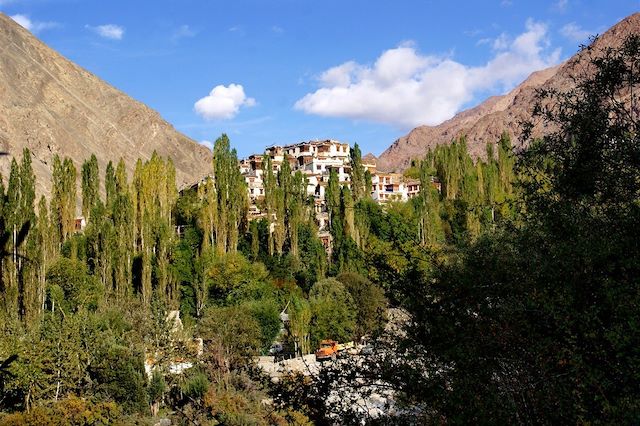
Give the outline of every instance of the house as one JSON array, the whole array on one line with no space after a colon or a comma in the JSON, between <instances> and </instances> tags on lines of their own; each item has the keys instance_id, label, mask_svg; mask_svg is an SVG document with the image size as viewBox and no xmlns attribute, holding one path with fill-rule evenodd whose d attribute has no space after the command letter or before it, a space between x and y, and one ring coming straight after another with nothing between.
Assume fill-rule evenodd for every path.
<instances>
[{"instance_id":1,"label":"house","mask_svg":"<svg viewBox=\"0 0 640 426\"><path fill-rule=\"evenodd\" d=\"M393 201L406 201L408 198L403 176L398 173L382 173L380 172L372 176L372 198L377 202L382 204Z\"/></svg>"}]
</instances>

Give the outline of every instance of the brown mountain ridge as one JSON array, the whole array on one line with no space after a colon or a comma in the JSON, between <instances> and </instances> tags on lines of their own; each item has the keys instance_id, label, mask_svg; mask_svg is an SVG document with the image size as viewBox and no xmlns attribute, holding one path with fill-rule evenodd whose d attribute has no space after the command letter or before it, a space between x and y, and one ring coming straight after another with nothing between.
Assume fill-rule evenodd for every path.
<instances>
[{"instance_id":1,"label":"brown mountain ridge","mask_svg":"<svg viewBox=\"0 0 640 426\"><path fill-rule=\"evenodd\" d=\"M554 67L532 73L524 82L505 95L491 97L475 107L461 112L450 119L436 126L420 126L412 130L405 136L398 139L379 156L377 164L380 170L399 171L408 167L412 159L422 158L431 149L438 145L447 144L458 137L466 136L469 152L475 158L486 156L486 143L496 143L504 131L509 132L516 147L523 146L521 122L530 120L537 89L547 88L565 91L574 86L572 77L582 71L586 58L582 57L583 53L579 52L572 58ZM594 45L595 50L618 46L629 34L640 33L640 13L636 13L622 20L599 37ZM538 122L533 129L533 136L540 136L547 130Z\"/></svg>"},{"instance_id":2,"label":"brown mountain ridge","mask_svg":"<svg viewBox=\"0 0 640 426\"><path fill-rule=\"evenodd\" d=\"M55 154L70 157L78 170L82 162L93 154L97 157L102 175L109 161L117 162L122 156L131 177L137 159L149 159L154 151L164 157L171 157L175 165L178 186L195 181L210 171L211 151L177 131L155 111L129 97L89 72L78 66L48 47L6 15L0 13L0 150L9 154L0 158L0 173L7 178L12 156L21 159L23 148L28 147L33 155L33 166L37 179L37 193L50 196L52 159Z\"/></svg>"}]
</instances>

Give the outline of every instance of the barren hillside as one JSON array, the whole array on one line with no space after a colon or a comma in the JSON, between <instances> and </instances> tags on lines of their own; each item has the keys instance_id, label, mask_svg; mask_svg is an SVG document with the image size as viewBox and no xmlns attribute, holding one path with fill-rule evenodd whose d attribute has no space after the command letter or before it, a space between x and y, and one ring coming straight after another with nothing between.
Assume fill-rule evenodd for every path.
<instances>
[{"instance_id":1,"label":"barren hillside","mask_svg":"<svg viewBox=\"0 0 640 426\"><path fill-rule=\"evenodd\" d=\"M438 145L450 143L452 139L466 135L470 154L475 157L484 157L487 142L496 142L504 130L512 136L515 146L521 146L525 141L520 140L522 122L530 119L537 88L553 88L566 91L572 87L572 76L582 72L581 54L577 53L574 57L555 67L533 73L522 83L507 94L490 98L474 108L459 113L452 118L436 126L421 126L414 129L407 135L398 139L386 150L378 158L378 168L382 170L401 170L407 167L412 159L423 157L429 149ZM624 38L633 33L640 33L640 12L626 18L604 33L596 42L596 49L619 45ZM545 130L540 124L534 128L534 136L543 134Z\"/></svg>"},{"instance_id":2,"label":"barren hillside","mask_svg":"<svg viewBox=\"0 0 640 426\"><path fill-rule=\"evenodd\" d=\"M7 177L12 155L20 158L24 147L28 147L34 155L33 164L37 179L37 191L47 197L50 192L51 169L53 154L72 157L78 169L86 158L95 152L103 175L108 160L117 161L123 157L131 174L137 158L148 159L155 149L161 156L173 158L176 168L178 185L194 181L209 172L211 155L209 150L178 132L155 111L129 97L92 74L66 59L48 47L6 15L0 13L0 151L9 152L8 156L0 157L0 172Z\"/></svg>"}]
</instances>

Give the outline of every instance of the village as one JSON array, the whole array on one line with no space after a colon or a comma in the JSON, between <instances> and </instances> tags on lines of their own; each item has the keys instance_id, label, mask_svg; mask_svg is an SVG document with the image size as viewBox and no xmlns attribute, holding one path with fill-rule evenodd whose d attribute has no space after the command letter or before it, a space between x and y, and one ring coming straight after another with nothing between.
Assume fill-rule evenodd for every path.
<instances>
[{"instance_id":1,"label":"village","mask_svg":"<svg viewBox=\"0 0 640 426\"><path fill-rule=\"evenodd\" d=\"M336 171L340 185L350 187L352 158L349 144L331 139L300 142L288 145L273 145L266 148L263 154L254 154L239 160L239 167L246 184L250 203L248 219L253 220L264 218L266 214L261 207L265 196L264 177L264 160L270 159L274 174L279 172L284 161L288 161L292 174L300 172L304 175L306 181L307 195L314 198L315 219L318 226L318 236L329 253L331 245L331 236L329 230L329 220L325 197L325 191L332 170ZM421 188L420 180L409 178L401 173L378 171L375 156L368 154L362 158L362 166L371 178L370 197L377 203L382 205L392 202L404 202L419 195ZM432 176L433 186L440 192L441 184ZM190 187L195 189L210 177L206 177Z\"/></svg>"},{"instance_id":2,"label":"village","mask_svg":"<svg viewBox=\"0 0 640 426\"><path fill-rule=\"evenodd\" d=\"M293 174L298 171L303 173L307 180L307 193L315 198L317 213L324 211L325 190L331 170L336 170L341 185L350 186L351 158L349 145L335 140L322 140L320 141L309 141L285 146L275 145L267 148L263 155L255 154L241 160L239 166L247 184L250 198L254 207L251 213L254 217L261 215L256 202L264 197L263 174L263 161L266 155L270 158L274 172L279 171L283 162L288 161ZM405 201L419 194L420 184L418 180L410 179L405 179L401 173L385 173L377 170L375 157L370 154L362 158L364 170L371 174L371 196L377 202L382 204L392 201ZM324 222L318 214L319 223L323 226Z\"/></svg>"}]
</instances>

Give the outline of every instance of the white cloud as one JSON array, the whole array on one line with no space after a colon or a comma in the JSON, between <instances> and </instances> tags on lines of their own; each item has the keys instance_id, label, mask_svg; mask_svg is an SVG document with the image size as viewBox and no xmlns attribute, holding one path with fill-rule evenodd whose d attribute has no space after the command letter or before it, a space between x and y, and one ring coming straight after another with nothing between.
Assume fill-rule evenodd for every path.
<instances>
[{"instance_id":1,"label":"white cloud","mask_svg":"<svg viewBox=\"0 0 640 426\"><path fill-rule=\"evenodd\" d=\"M274 26L271 27L271 31L277 34L282 34L284 33L284 29L282 27L274 25Z\"/></svg>"},{"instance_id":2,"label":"white cloud","mask_svg":"<svg viewBox=\"0 0 640 426\"><path fill-rule=\"evenodd\" d=\"M528 19L525 32L511 40L501 36L493 45L496 50L495 56L482 66L468 66L455 61L449 57L419 54L414 46L405 44L383 52L373 65L363 65L350 61L327 70L319 76L320 88L298 100L295 105L296 109L315 115L366 120L390 124L403 129L407 129L424 124L434 125L450 118L479 93L488 90L507 92L532 72L556 64L560 58L560 49L550 51L546 25Z\"/></svg>"},{"instance_id":3,"label":"white cloud","mask_svg":"<svg viewBox=\"0 0 640 426\"><path fill-rule=\"evenodd\" d=\"M34 21L29 18L29 16L21 14L11 15L12 19L26 29L35 34L45 30L56 28L60 26L60 24L56 22L46 22Z\"/></svg>"},{"instance_id":4,"label":"white cloud","mask_svg":"<svg viewBox=\"0 0 640 426\"><path fill-rule=\"evenodd\" d=\"M189 25L182 25L176 29L173 33L171 37L172 41L176 42L183 38L189 38L194 37L197 33L196 31L192 29Z\"/></svg>"},{"instance_id":5,"label":"white cloud","mask_svg":"<svg viewBox=\"0 0 640 426\"><path fill-rule=\"evenodd\" d=\"M505 33L503 33L494 40L493 41L492 46L494 50L505 50L509 48L510 42L508 35Z\"/></svg>"},{"instance_id":6,"label":"white cloud","mask_svg":"<svg viewBox=\"0 0 640 426\"><path fill-rule=\"evenodd\" d=\"M573 22L568 24L567 24L560 29L560 33L565 37L571 41L576 42L583 42L587 40L592 33L589 31L585 30L575 23Z\"/></svg>"},{"instance_id":7,"label":"white cloud","mask_svg":"<svg viewBox=\"0 0 640 426\"><path fill-rule=\"evenodd\" d=\"M554 3L553 7L558 11L562 12L566 11L567 8L569 3L569 0L558 0Z\"/></svg>"},{"instance_id":8,"label":"white cloud","mask_svg":"<svg viewBox=\"0 0 640 426\"><path fill-rule=\"evenodd\" d=\"M94 32L100 36L104 38L115 40L121 40L123 37L125 32L125 28L121 26L113 24L106 24L102 25L94 26L87 25L84 27Z\"/></svg>"},{"instance_id":9,"label":"white cloud","mask_svg":"<svg viewBox=\"0 0 640 426\"><path fill-rule=\"evenodd\" d=\"M197 114L207 120L226 119L234 118L238 113L241 107L250 107L256 104L255 99L246 96L242 85L236 84L230 84L229 86L219 85L213 88L208 96L202 98L195 103L194 108Z\"/></svg>"}]
</instances>

